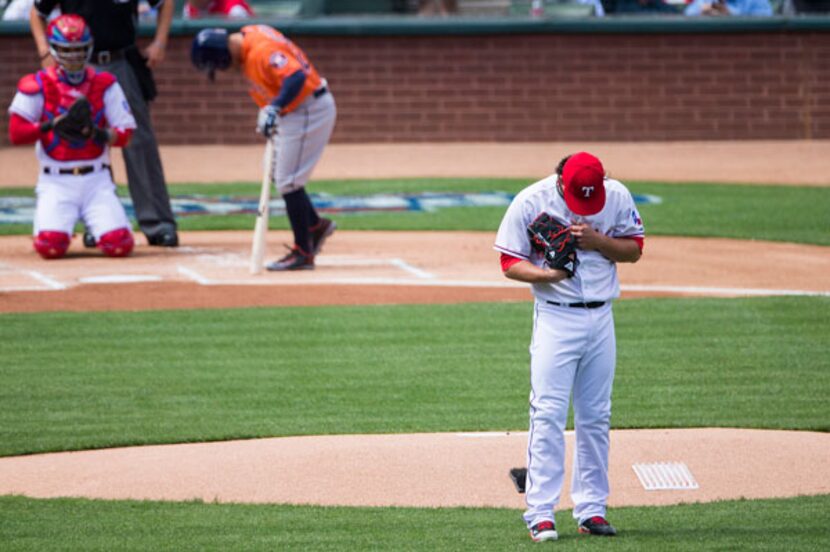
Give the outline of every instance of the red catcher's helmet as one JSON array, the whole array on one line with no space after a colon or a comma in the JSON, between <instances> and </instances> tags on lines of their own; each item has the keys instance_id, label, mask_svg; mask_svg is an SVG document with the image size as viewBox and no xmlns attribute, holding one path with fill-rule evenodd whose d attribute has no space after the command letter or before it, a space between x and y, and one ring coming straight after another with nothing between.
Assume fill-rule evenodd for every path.
<instances>
[{"instance_id":1,"label":"red catcher's helmet","mask_svg":"<svg viewBox=\"0 0 830 552\"><path fill-rule=\"evenodd\" d=\"M83 80L83 70L92 53L93 39L89 28L82 17L72 14L66 14L58 17L49 23L46 30L46 35L50 48L50 53L57 63L66 73L69 81L76 84Z\"/></svg>"}]
</instances>

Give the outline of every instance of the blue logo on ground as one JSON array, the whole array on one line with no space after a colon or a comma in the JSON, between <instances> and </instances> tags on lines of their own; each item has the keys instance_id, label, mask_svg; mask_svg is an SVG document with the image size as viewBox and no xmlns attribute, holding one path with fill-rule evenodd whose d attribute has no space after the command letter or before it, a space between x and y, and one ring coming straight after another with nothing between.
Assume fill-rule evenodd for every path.
<instances>
[{"instance_id":1,"label":"blue logo on ground","mask_svg":"<svg viewBox=\"0 0 830 552\"><path fill-rule=\"evenodd\" d=\"M336 196L325 194L310 194L313 203L320 212L338 214L356 214L376 212L434 212L443 208L462 207L507 207L515 195L504 192L483 192L479 193L378 194L363 196ZM176 216L256 214L259 200L253 197L191 195L171 197L171 203ZM0 197L0 223L32 224L35 210L35 199L26 197ZM269 203L271 215L285 214L285 204L281 198L275 198ZM651 204L662 203L658 196L634 194L634 201L639 204ZM129 217L135 218L132 202L129 198L120 198Z\"/></svg>"}]
</instances>

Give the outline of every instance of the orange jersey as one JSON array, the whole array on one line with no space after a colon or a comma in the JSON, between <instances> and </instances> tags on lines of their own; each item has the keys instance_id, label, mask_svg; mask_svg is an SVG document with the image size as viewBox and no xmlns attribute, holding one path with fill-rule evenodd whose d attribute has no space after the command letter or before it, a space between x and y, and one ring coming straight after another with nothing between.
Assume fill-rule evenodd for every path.
<instances>
[{"instance_id":1,"label":"orange jersey","mask_svg":"<svg viewBox=\"0 0 830 552\"><path fill-rule=\"evenodd\" d=\"M306 74L306 80L299 94L283 109L283 113L291 112L311 94L322 85L322 78L308 60L302 50L280 32L266 25L249 25L240 29L243 36L241 59L242 71L251 85L249 93L256 104L260 107L267 105L279 94L285 78L300 70Z\"/></svg>"}]
</instances>

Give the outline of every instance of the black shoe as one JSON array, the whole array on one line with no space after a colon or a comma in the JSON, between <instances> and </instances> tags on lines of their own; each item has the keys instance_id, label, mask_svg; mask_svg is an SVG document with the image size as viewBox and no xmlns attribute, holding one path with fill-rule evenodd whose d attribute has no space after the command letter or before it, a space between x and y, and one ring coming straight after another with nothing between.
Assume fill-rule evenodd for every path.
<instances>
[{"instance_id":1,"label":"black shoe","mask_svg":"<svg viewBox=\"0 0 830 552\"><path fill-rule=\"evenodd\" d=\"M266 265L266 269L270 271L314 270L314 256L306 253L296 246L290 249L289 253L282 258Z\"/></svg>"},{"instance_id":2,"label":"black shoe","mask_svg":"<svg viewBox=\"0 0 830 552\"><path fill-rule=\"evenodd\" d=\"M600 536L615 536L617 533L616 529L603 517L599 516L595 516L581 522L578 527L578 532L582 534L588 534Z\"/></svg>"},{"instance_id":3,"label":"black shoe","mask_svg":"<svg viewBox=\"0 0 830 552\"><path fill-rule=\"evenodd\" d=\"M316 225L310 229L311 239L311 251L312 255L316 255L320 253L323 244L326 239L333 234L337 226L333 220L321 217Z\"/></svg>"},{"instance_id":4,"label":"black shoe","mask_svg":"<svg viewBox=\"0 0 830 552\"><path fill-rule=\"evenodd\" d=\"M167 232L164 232L150 236L149 234L147 237L148 242L150 246L172 247L176 247L179 245L178 234L174 231Z\"/></svg>"},{"instance_id":5,"label":"black shoe","mask_svg":"<svg viewBox=\"0 0 830 552\"><path fill-rule=\"evenodd\" d=\"M536 524L530 528L530 537L535 542L539 542L553 540L558 540L558 534L556 531L554 521L545 520Z\"/></svg>"},{"instance_id":6,"label":"black shoe","mask_svg":"<svg viewBox=\"0 0 830 552\"><path fill-rule=\"evenodd\" d=\"M83 244L85 248L95 248L97 245L94 235L90 231L86 230L83 235Z\"/></svg>"}]
</instances>

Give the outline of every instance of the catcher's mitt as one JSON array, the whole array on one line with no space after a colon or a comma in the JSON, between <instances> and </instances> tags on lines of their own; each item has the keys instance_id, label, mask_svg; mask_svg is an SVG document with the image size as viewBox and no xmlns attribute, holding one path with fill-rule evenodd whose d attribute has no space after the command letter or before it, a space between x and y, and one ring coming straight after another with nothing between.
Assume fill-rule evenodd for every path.
<instances>
[{"instance_id":1,"label":"catcher's mitt","mask_svg":"<svg viewBox=\"0 0 830 552\"><path fill-rule=\"evenodd\" d=\"M57 119L53 126L54 132L61 138L74 143L86 141L93 138L94 126L92 119L90 103L85 97L81 96L71 105L68 111Z\"/></svg>"},{"instance_id":2,"label":"catcher's mitt","mask_svg":"<svg viewBox=\"0 0 830 552\"><path fill-rule=\"evenodd\" d=\"M542 253L549 268L564 270L571 278L575 273L579 263L576 251L576 240L570 232L569 226L563 224L543 211L533 222L528 225L527 230L533 248Z\"/></svg>"}]
</instances>

